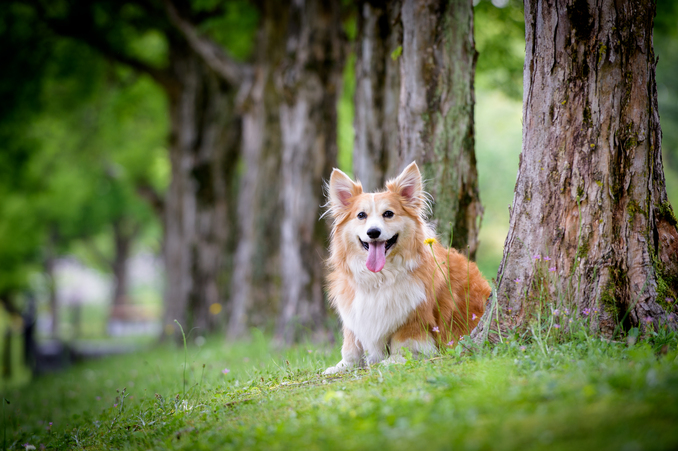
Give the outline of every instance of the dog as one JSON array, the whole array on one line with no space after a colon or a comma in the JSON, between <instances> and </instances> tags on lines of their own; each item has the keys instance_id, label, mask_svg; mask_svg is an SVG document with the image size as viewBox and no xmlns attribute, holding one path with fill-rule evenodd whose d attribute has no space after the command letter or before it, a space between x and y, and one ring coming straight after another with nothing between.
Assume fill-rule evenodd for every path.
<instances>
[{"instance_id":1,"label":"dog","mask_svg":"<svg viewBox=\"0 0 678 451\"><path fill-rule=\"evenodd\" d=\"M435 232L426 221L427 198L418 166L413 161L400 175L386 183L386 191L365 194L360 183L354 181L339 169L334 169L327 186L328 208L327 213L333 220L328 265L330 270L327 281L330 303L340 316L343 326L342 360L334 366L327 368L323 374L331 374L348 370L356 366L404 362L403 351L406 347L413 356L429 356L441 349L454 344L477 325L492 290L475 264L454 249L448 250L435 241Z\"/></svg>"}]
</instances>

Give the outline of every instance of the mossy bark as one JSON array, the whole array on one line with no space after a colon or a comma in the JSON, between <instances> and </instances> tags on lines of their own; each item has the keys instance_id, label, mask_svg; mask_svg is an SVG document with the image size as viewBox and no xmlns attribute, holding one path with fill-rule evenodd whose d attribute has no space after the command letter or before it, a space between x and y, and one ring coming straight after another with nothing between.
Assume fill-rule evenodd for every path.
<instances>
[{"instance_id":1,"label":"mossy bark","mask_svg":"<svg viewBox=\"0 0 678 451\"><path fill-rule=\"evenodd\" d=\"M453 229L453 246L474 255L477 248L479 225L483 210L480 203L474 145L473 109L474 105L473 83L477 56L473 36L473 10L471 1L405 0L390 2L365 1L359 5L357 56L355 175L369 190L382 187L386 179L395 176L414 160L419 164L426 182L426 190L433 196L432 219L441 238L445 243Z\"/></svg>"},{"instance_id":2,"label":"mossy bark","mask_svg":"<svg viewBox=\"0 0 678 451\"><path fill-rule=\"evenodd\" d=\"M667 308L663 298L678 294L678 229L666 194L661 155L661 135L657 105L652 30L656 4L650 0L604 1L595 5L585 0L554 2L530 0L525 2L526 46L524 85L523 148L504 253L498 274L497 300L503 314L492 318L490 340L498 340L497 331L525 328L533 316L535 301L545 302L553 309L557 303L575 311L597 311L590 324L593 331L610 337L621 326L662 327L667 324L676 327L674 307ZM548 290L539 292L536 287L547 285Z\"/></svg>"}]
</instances>

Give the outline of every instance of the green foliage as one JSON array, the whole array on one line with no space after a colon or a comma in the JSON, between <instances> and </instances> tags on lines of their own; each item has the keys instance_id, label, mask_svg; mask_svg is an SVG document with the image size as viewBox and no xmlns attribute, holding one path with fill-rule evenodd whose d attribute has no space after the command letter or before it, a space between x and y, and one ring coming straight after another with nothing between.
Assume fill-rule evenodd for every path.
<instances>
[{"instance_id":1,"label":"green foliage","mask_svg":"<svg viewBox=\"0 0 678 451\"><path fill-rule=\"evenodd\" d=\"M480 269L488 279L496 276L502 256L504 241L508 233L509 217L509 209L512 204L522 138L521 120L522 116L521 103L517 100L509 97L498 91L489 91L479 88L476 92L475 124L477 165L481 200L485 209L479 237L480 245L476 257Z\"/></svg>"},{"instance_id":2,"label":"green foliage","mask_svg":"<svg viewBox=\"0 0 678 451\"><path fill-rule=\"evenodd\" d=\"M350 54L347 59L344 69L343 78L343 89L337 105L337 131L338 161L339 168L347 174L352 175L353 171L352 164L355 132L353 125L354 116L355 76L355 54Z\"/></svg>"},{"instance_id":3,"label":"green foliage","mask_svg":"<svg viewBox=\"0 0 678 451\"><path fill-rule=\"evenodd\" d=\"M318 373L338 359L340 351L304 346L281 352L269 347L267 338L257 333L252 341L225 346L219 337L188 347L188 388L183 395L184 351L169 344L140 353L97 361L34 381L29 388L7 392L9 422L5 425L11 450L26 444L62 449L81 447L89 449L294 449L408 449L412 447L502 449L619 449L632 446L647 449L672 449L678 445L675 423L678 419L678 341L674 333L652 338L648 341L605 342L582 333L570 340L552 342L546 354L538 344L526 344L512 337L497 346L460 353L462 347L426 361L409 360L405 365L380 366L326 378Z\"/></svg>"},{"instance_id":4,"label":"green foliage","mask_svg":"<svg viewBox=\"0 0 678 451\"><path fill-rule=\"evenodd\" d=\"M3 69L0 81L0 177L0 294L4 294L26 284L26 262L34 261L37 255L37 247L42 235L41 227L32 209L27 207L33 202L37 193L36 185L38 181L30 171L30 162L36 157L39 141L26 136L32 119L41 105L40 89L45 76L40 69L48 61L51 48L47 30L39 25L31 9L21 5L11 4L0 9L0 57L3 62ZM28 48L31 52L17 52L16 48Z\"/></svg>"},{"instance_id":5,"label":"green foliage","mask_svg":"<svg viewBox=\"0 0 678 451\"><path fill-rule=\"evenodd\" d=\"M666 179L667 191L674 207L678 202L678 80L675 75L678 71L678 14L678 6L676 2L666 1L656 1L657 11L653 33L653 42L655 53L659 59L657 64L656 81L662 132L662 149Z\"/></svg>"},{"instance_id":6,"label":"green foliage","mask_svg":"<svg viewBox=\"0 0 678 451\"><path fill-rule=\"evenodd\" d=\"M476 48L479 54L476 71L476 87L490 90L499 89L505 94L516 99L522 99L522 75L525 52L525 35L523 5L521 1L515 0L510 0L506 7L500 8L493 6L489 0L480 0L474 8L474 29Z\"/></svg>"},{"instance_id":7,"label":"green foliage","mask_svg":"<svg viewBox=\"0 0 678 451\"><path fill-rule=\"evenodd\" d=\"M22 34L19 24L25 19L24 27L41 29L36 19L17 5L11 6L22 14L7 21L17 30L5 28L6 35L0 36L3 42L21 43L8 56L9 60L26 61L12 65L14 71L22 71L30 61L39 66L22 80L22 72L9 72L1 81L13 80L17 92L26 91L6 113L0 116L0 132L5 138L1 169L13 175L0 179L0 264L3 268L0 278L0 293L25 289L28 273L46 257L45 245L50 242L54 253L66 252L75 240L109 232L108 226L116 220L148 225L157 242L159 223L147 204L138 197L136 190L139 185L149 186L161 193L167 185L169 177L167 154L164 145L167 133L165 96L150 80L108 62L86 45L69 39L55 39L46 32L41 41L35 41L30 33ZM33 61L30 56L33 51L39 56L43 45L47 47L46 56ZM0 89L9 89L0 82Z\"/></svg>"},{"instance_id":8,"label":"green foliage","mask_svg":"<svg viewBox=\"0 0 678 451\"><path fill-rule=\"evenodd\" d=\"M214 0L200 0L191 3L193 10L196 14L213 12L200 24L200 29L225 48L234 57L239 60L246 60L251 54L254 48L256 31L259 19L259 12L253 2L242 0L225 2Z\"/></svg>"}]
</instances>

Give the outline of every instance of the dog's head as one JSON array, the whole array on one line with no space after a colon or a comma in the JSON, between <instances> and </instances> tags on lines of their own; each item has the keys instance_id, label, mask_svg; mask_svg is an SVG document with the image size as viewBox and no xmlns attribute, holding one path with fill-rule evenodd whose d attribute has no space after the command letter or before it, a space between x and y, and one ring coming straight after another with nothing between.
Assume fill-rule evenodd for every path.
<instances>
[{"instance_id":1,"label":"dog's head","mask_svg":"<svg viewBox=\"0 0 678 451\"><path fill-rule=\"evenodd\" d=\"M354 182L342 171L334 168L329 183L328 195L329 201L329 213L334 219L334 236L339 239L350 256L364 259L366 267L374 273L382 270L389 256L397 253L406 246L411 245L421 227L423 212L426 205L421 175L417 165L413 162L397 177L387 182L386 191L374 193L363 193L361 184Z\"/></svg>"}]
</instances>

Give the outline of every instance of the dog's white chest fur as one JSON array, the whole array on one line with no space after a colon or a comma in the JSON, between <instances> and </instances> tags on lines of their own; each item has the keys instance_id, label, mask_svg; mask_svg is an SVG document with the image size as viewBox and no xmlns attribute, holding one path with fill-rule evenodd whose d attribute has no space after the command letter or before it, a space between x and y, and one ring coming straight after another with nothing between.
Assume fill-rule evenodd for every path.
<instances>
[{"instance_id":1,"label":"dog's white chest fur","mask_svg":"<svg viewBox=\"0 0 678 451\"><path fill-rule=\"evenodd\" d=\"M404 324L408 317L425 298L425 288L422 282L414 276L410 267L397 257L379 273L372 273L366 270L362 261L352 267L356 284L355 297L349 308L340 311L344 325L352 331L368 352L384 346L389 338L398 328Z\"/></svg>"}]
</instances>

